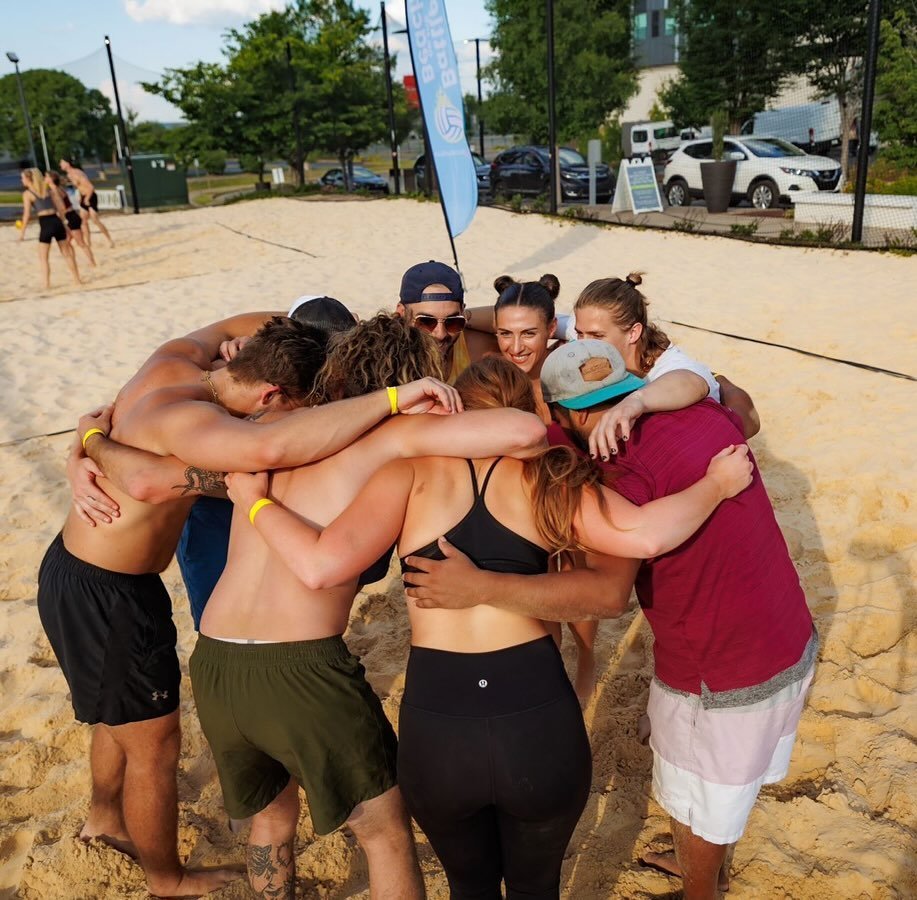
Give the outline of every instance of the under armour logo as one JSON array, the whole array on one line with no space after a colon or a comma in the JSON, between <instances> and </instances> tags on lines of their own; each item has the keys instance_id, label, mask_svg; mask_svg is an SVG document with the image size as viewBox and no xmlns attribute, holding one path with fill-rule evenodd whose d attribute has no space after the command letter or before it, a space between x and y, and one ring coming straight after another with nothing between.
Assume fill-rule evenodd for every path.
<instances>
[{"instance_id":1,"label":"under armour logo","mask_svg":"<svg viewBox=\"0 0 917 900\"><path fill-rule=\"evenodd\" d=\"M152 699L155 703L160 700L164 700L168 698L168 691L155 691L155 689L152 693Z\"/></svg>"}]
</instances>

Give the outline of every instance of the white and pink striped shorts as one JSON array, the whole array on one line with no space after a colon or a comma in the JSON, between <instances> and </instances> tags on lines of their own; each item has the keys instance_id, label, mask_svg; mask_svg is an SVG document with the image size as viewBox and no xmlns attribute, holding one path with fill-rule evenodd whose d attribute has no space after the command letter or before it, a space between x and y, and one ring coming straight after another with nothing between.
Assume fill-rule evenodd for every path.
<instances>
[{"instance_id":1,"label":"white and pink striped shorts","mask_svg":"<svg viewBox=\"0 0 917 900\"><path fill-rule=\"evenodd\" d=\"M761 786L780 781L786 776L803 706L814 672L814 661L802 676L761 701L746 705L721 708L704 708L701 696L672 691L654 679L651 685L647 710L651 723L650 745L654 753L653 792L658 803L676 820L689 827L695 835L715 844L732 844L741 836Z\"/></svg>"}]
</instances>

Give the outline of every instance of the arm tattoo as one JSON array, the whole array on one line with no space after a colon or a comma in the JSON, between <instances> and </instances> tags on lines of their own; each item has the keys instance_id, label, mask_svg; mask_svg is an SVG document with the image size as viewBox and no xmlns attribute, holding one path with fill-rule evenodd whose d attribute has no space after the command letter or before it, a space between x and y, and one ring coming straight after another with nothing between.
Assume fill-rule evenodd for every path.
<instances>
[{"instance_id":1,"label":"arm tattoo","mask_svg":"<svg viewBox=\"0 0 917 900\"><path fill-rule=\"evenodd\" d=\"M191 493L202 494L225 494L226 487L224 479L226 473L207 470L198 467L190 466L185 469L184 475L186 479L184 484L172 485L173 489L181 490L181 497Z\"/></svg>"}]
</instances>

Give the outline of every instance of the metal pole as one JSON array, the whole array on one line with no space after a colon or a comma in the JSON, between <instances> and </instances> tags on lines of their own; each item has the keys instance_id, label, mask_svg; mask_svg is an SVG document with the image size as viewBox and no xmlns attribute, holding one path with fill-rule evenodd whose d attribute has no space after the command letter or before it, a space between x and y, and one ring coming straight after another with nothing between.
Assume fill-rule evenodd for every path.
<instances>
[{"instance_id":1,"label":"metal pole","mask_svg":"<svg viewBox=\"0 0 917 900\"><path fill-rule=\"evenodd\" d=\"M867 45L864 71L863 94L861 114L859 118L859 140L851 240L856 243L862 242L862 234L868 165L868 159L874 98L876 63L878 52L881 10L881 0L871 0L869 11Z\"/></svg>"},{"instance_id":2,"label":"metal pole","mask_svg":"<svg viewBox=\"0 0 917 900\"><path fill-rule=\"evenodd\" d=\"M33 140L32 125L28 107L24 92L21 75L18 64L18 56L14 59L10 58L14 63L20 100L23 112L27 133L31 159L33 168L38 168L37 156ZM8 58L11 57L11 53L7 53Z\"/></svg>"},{"instance_id":3,"label":"metal pole","mask_svg":"<svg viewBox=\"0 0 917 900\"><path fill-rule=\"evenodd\" d=\"M547 57L548 95L549 167L550 165L549 180L550 191L549 202L549 209L552 214L557 214L556 138L555 101L554 58L554 7L553 0L546 0Z\"/></svg>"},{"instance_id":4,"label":"metal pole","mask_svg":"<svg viewBox=\"0 0 917 900\"><path fill-rule=\"evenodd\" d=\"M42 145L45 164L45 172L50 171L50 166L47 146L43 123L39 123L39 132Z\"/></svg>"},{"instance_id":5,"label":"metal pole","mask_svg":"<svg viewBox=\"0 0 917 900\"><path fill-rule=\"evenodd\" d=\"M134 213L139 214L140 208L132 162L130 153L128 133L123 118L111 48L110 38L105 34L104 40L107 52L115 98L117 114L123 139L123 156L128 174L133 203Z\"/></svg>"},{"instance_id":6,"label":"metal pole","mask_svg":"<svg viewBox=\"0 0 917 900\"><path fill-rule=\"evenodd\" d=\"M388 40L387 17L384 0L380 3L384 53L385 81L388 110L389 133L392 167L394 178L395 195L400 195L400 171L398 155L398 148L396 139L392 81L391 76L391 65Z\"/></svg>"},{"instance_id":7,"label":"metal pole","mask_svg":"<svg viewBox=\"0 0 917 900\"><path fill-rule=\"evenodd\" d=\"M304 185L304 165L301 128L299 114L299 104L296 89L295 75L292 65L292 58L291 43L286 41L286 57L289 79L289 86L293 102L293 120L296 148L295 164L300 186Z\"/></svg>"},{"instance_id":8,"label":"metal pole","mask_svg":"<svg viewBox=\"0 0 917 900\"><path fill-rule=\"evenodd\" d=\"M484 124L482 116L482 90L481 71L480 48L480 38L474 38L476 48L477 86L478 112L479 138L480 155L483 159L485 155L484 140Z\"/></svg>"}]
</instances>

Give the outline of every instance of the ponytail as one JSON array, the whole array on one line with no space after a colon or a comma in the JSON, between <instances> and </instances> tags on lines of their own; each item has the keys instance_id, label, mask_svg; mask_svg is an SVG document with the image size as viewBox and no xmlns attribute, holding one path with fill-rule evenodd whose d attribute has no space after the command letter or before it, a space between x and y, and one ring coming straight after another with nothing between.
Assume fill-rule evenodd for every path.
<instances>
[{"instance_id":1,"label":"ponytail","mask_svg":"<svg viewBox=\"0 0 917 900\"><path fill-rule=\"evenodd\" d=\"M601 489L602 479L600 470L589 460L578 455L571 447L555 446L524 462L524 480L529 492L536 527L543 540L554 549L554 555L576 550L587 552L591 550L575 537L574 523L585 492L593 492L602 513L606 513L605 497Z\"/></svg>"},{"instance_id":2,"label":"ponytail","mask_svg":"<svg viewBox=\"0 0 917 900\"><path fill-rule=\"evenodd\" d=\"M625 279L615 278L605 278L591 282L581 293L574 306L574 311L590 307L597 307L610 312L616 326L626 332L638 323L643 327L636 349L638 363L642 375L650 370L661 353L672 343L665 333L648 319L648 301L638 288L642 283L642 272L631 272Z\"/></svg>"}]
</instances>

